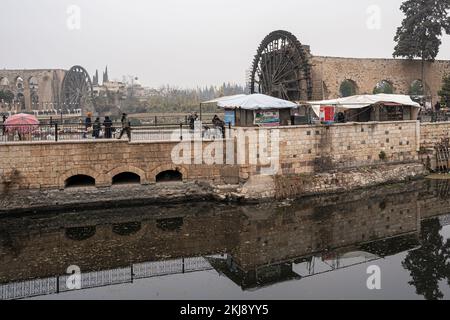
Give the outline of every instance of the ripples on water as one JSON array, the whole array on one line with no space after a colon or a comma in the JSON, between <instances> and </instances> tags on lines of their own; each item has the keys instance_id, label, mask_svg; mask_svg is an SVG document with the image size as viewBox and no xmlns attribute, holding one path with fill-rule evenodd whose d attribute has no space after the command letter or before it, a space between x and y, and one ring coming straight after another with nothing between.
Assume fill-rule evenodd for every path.
<instances>
[{"instance_id":1,"label":"ripples on water","mask_svg":"<svg viewBox=\"0 0 450 320\"><path fill-rule=\"evenodd\" d=\"M450 297L450 226L450 213L449 186L447 181L423 181L339 195L307 198L295 201L243 206L212 203L189 203L181 205L153 206L14 216L5 216L0 219L0 299L22 298L89 299L116 298L129 299L441 299ZM67 290L67 268L74 265L82 270L82 290ZM368 276L367 269L371 264L381 268L381 290L368 290L366 284Z\"/></svg>"}]
</instances>

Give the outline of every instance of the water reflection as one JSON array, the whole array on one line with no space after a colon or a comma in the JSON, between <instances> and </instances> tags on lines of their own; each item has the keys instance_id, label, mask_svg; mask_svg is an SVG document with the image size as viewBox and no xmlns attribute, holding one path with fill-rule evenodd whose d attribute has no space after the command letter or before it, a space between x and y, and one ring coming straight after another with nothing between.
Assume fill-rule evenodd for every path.
<instances>
[{"instance_id":1,"label":"water reflection","mask_svg":"<svg viewBox=\"0 0 450 320\"><path fill-rule=\"evenodd\" d=\"M359 265L371 263L406 252L402 267L410 276L410 285L415 287L417 294L427 299L439 299L444 297L440 285L443 280L449 281L449 261L450 243L440 232L449 219L444 215L450 212L449 186L446 181L423 181L325 197L313 197L293 202L241 206L209 203L155 207L122 208L11 217L0 218L0 299L29 297L66 291L67 268L72 265L78 265L83 272L82 289L131 282L137 279L212 270L232 281L241 290L250 292L286 282L320 277L338 270L353 268Z\"/></svg>"},{"instance_id":2,"label":"water reflection","mask_svg":"<svg viewBox=\"0 0 450 320\"><path fill-rule=\"evenodd\" d=\"M444 296L439 287L439 282L445 278L450 286L450 240L444 241L443 237L439 232L443 229L439 219L435 218L429 220L423 221L420 236L420 247L415 250L410 251L402 264L405 269L409 270L412 279L409 283L415 287L417 294L422 295L428 300L433 300L440 299Z\"/></svg>"}]
</instances>

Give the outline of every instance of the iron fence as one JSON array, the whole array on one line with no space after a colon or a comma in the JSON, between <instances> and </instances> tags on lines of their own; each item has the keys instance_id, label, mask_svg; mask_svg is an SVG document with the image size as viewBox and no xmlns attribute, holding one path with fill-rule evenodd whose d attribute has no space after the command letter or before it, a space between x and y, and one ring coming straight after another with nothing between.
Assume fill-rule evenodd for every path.
<instances>
[{"instance_id":1,"label":"iron fence","mask_svg":"<svg viewBox=\"0 0 450 320\"><path fill-rule=\"evenodd\" d=\"M192 272L212 270L213 268L206 257L189 257L163 261L156 261L134 264L128 267L82 273L81 276L80 290L134 282L134 280ZM63 275L49 278L29 280L27 281L3 284L0 285L0 300L20 299L72 291L67 285L70 275Z\"/></svg>"},{"instance_id":2,"label":"iron fence","mask_svg":"<svg viewBox=\"0 0 450 320\"><path fill-rule=\"evenodd\" d=\"M193 128L187 124L170 124L154 126L155 125L135 125L129 127L129 136L127 130L123 130L121 123L114 123L110 126L98 125L87 125L80 123L49 123L32 125L25 124L17 125L0 125L0 143L14 142L63 141L91 140L100 139L113 139L122 138L137 142L196 140L196 139L209 140L223 139L226 135L226 131L231 129L231 127L226 128L202 123L200 128Z\"/></svg>"}]
</instances>

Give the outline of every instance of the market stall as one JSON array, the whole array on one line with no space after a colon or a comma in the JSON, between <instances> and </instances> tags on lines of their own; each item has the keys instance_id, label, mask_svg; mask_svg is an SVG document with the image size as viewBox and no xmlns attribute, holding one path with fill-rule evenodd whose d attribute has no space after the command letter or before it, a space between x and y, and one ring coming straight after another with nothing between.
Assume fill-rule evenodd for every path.
<instances>
[{"instance_id":1,"label":"market stall","mask_svg":"<svg viewBox=\"0 0 450 320\"><path fill-rule=\"evenodd\" d=\"M254 94L250 95L241 95L221 98L201 103L204 104L216 103L219 108L223 108L225 111L225 122L237 126L249 127L254 126L272 126L289 125L291 122L291 110L299 106L295 103L261 94Z\"/></svg>"},{"instance_id":2,"label":"market stall","mask_svg":"<svg viewBox=\"0 0 450 320\"><path fill-rule=\"evenodd\" d=\"M421 107L419 103L413 101L410 96L406 95L386 94L377 94L375 95L359 95L330 100L314 101L307 102L306 104L310 105L316 116L323 122L337 122L339 117L345 121L358 122L381 121L392 121L417 120L418 115Z\"/></svg>"}]
</instances>

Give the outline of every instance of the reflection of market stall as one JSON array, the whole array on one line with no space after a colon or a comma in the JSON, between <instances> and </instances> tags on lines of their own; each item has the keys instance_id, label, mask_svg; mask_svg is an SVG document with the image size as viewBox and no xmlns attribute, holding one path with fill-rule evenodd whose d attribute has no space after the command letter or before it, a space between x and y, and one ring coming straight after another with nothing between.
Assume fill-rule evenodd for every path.
<instances>
[{"instance_id":1,"label":"reflection of market stall","mask_svg":"<svg viewBox=\"0 0 450 320\"><path fill-rule=\"evenodd\" d=\"M377 94L375 95L359 95L331 100L315 101L308 102L307 105L311 106L314 113L321 121L328 122L334 122L341 118L338 122L359 122L382 121L398 121L417 120L420 109L420 105L412 100L410 96L405 95L385 94Z\"/></svg>"},{"instance_id":2,"label":"reflection of market stall","mask_svg":"<svg viewBox=\"0 0 450 320\"><path fill-rule=\"evenodd\" d=\"M383 239L359 245L355 245L344 248L340 248L324 253L319 253L296 258L280 262L276 262L248 268L241 266L232 255L226 255L222 257L215 256L206 258L212 267L219 272L227 277L244 290L258 290L262 288L288 281L295 280L299 280L338 270L372 262L406 251L416 248L419 244L416 232L401 234L393 238Z\"/></svg>"},{"instance_id":3,"label":"reflection of market stall","mask_svg":"<svg viewBox=\"0 0 450 320\"><path fill-rule=\"evenodd\" d=\"M261 94L253 94L251 95L240 95L220 98L202 103L205 104L217 104L218 107L225 109L225 122L228 126L229 123L234 126L247 127L258 126L265 127L290 125L291 121L291 110L299 107L295 103Z\"/></svg>"}]
</instances>

